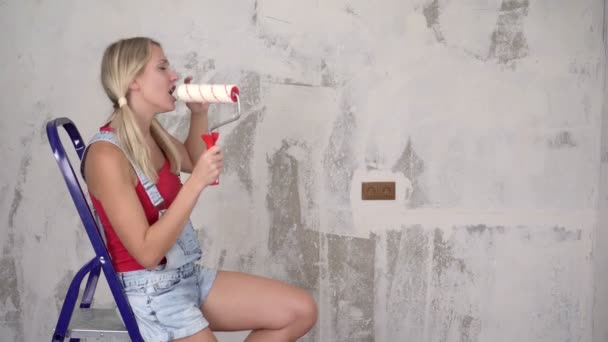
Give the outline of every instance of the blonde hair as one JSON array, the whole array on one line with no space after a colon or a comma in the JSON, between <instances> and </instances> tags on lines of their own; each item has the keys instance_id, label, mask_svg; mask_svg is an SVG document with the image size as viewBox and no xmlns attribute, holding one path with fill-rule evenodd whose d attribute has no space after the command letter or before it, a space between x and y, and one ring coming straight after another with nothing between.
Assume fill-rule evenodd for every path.
<instances>
[{"instance_id":1,"label":"blonde hair","mask_svg":"<svg viewBox=\"0 0 608 342\"><path fill-rule=\"evenodd\" d=\"M152 182L156 183L158 179L157 173L151 161L151 155L149 147L145 142L143 133L137 123L135 114L128 104L120 106L119 99L127 96L129 86L135 78L142 73L151 57L152 44L161 47L159 43L149 38L141 37L120 40L107 47L103 56L101 68L101 79L104 90L114 105L114 111L109 120L113 122L119 142L130 159L139 166L144 173ZM179 174L181 164L178 150L173 143L169 134L155 117L151 124L151 135L169 160L171 164L171 169L174 173Z\"/></svg>"}]
</instances>

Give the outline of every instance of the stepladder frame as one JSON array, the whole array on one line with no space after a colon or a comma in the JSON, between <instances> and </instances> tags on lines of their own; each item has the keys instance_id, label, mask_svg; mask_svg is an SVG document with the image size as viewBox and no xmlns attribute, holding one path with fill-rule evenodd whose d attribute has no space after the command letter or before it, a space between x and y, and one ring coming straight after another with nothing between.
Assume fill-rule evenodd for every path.
<instances>
[{"instance_id":1,"label":"stepladder frame","mask_svg":"<svg viewBox=\"0 0 608 342\"><path fill-rule=\"evenodd\" d=\"M59 132L60 127L65 130L78 157L82 163L86 146L76 126L69 118L60 117L47 122L46 127L47 137L54 157L57 163L91 244L95 254L91 260L85 263L75 275L68 288L57 322L52 338L53 342L64 341L66 337L73 341L78 341L83 337L98 338L126 338L132 341L144 341L141 335L135 318L111 261L110 257L102 236L102 227L98 226L70 160L65 151ZM102 271L117 307L118 314L122 322L117 327L117 323L96 327L95 323L104 321L112 309L97 311L91 307L101 271ZM83 320L88 323L76 333L72 326L76 320ZM82 283L88 275L87 281L81 296L80 291ZM79 309L75 305L80 297Z\"/></svg>"}]
</instances>

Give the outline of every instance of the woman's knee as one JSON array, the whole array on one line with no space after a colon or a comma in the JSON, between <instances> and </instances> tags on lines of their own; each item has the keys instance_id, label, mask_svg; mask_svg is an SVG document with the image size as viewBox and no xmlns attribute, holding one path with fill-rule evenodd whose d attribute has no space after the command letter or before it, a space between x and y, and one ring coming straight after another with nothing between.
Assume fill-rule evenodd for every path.
<instances>
[{"instance_id":1,"label":"woman's knee","mask_svg":"<svg viewBox=\"0 0 608 342\"><path fill-rule=\"evenodd\" d=\"M314 298L311 294L304 290L300 290L300 293L295 304L295 323L300 326L308 330L313 327L317 320L318 316L318 309L317 304Z\"/></svg>"}]
</instances>

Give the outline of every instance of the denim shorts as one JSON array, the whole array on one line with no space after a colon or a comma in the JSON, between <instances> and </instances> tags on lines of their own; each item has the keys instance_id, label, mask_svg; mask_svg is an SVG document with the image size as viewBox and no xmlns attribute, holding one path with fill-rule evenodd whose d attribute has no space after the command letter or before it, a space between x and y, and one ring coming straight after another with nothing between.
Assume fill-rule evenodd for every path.
<instances>
[{"instance_id":1,"label":"denim shorts","mask_svg":"<svg viewBox=\"0 0 608 342\"><path fill-rule=\"evenodd\" d=\"M142 270L118 273L119 279L133 311L141 334L145 341L163 342L190 336L206 328L209 324L201 312L201 307L209 293L217 274L216 270L206 268L192 262L176 269L166 270L164 264L152 270Z\"/></svg>"}]
</instances>

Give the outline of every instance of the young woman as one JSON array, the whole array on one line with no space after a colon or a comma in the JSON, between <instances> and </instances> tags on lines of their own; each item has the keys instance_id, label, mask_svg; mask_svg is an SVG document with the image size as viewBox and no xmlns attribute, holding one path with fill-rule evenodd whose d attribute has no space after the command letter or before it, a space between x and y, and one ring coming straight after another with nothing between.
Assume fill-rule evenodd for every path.
<instances>
[{"instance_id":1,"label":"young woman","mask_svg":"<svg viewBox=\"0 0 608 342\"><path fill-rule=\"evenodd\" d=\"M182 143L167 132L156 118L157 114L174 110L176 100L173 95L178 77L172 69L159 43L148 38L136 37L115 42L106 49L102 60L101 77L104 89L114 106L114 113L87 147L84 174L92 200L106 234L107 244L113 263L136 317L140 331L147 341L216 341L212 331L252 330L246 341L293 341L307 333L317 321L317 310L315 300L305 291L274 280L241 273L208 269L197 263L202 253L189 218L201 192L217 179L223 168L222 152L217 145L207 150L200 136L208 129L208 104L189 103L190 127L187 139ZM182 185L179 178L180 171L192 174Z\"/></svg>"}]
</instances>

